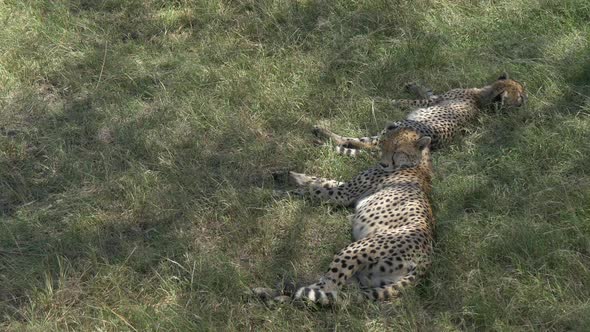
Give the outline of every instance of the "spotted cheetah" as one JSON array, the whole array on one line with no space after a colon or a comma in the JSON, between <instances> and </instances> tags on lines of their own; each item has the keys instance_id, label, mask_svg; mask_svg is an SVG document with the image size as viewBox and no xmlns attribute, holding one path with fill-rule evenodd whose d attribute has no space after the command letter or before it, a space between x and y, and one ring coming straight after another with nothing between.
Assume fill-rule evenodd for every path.
<instances>
[{"instance_id":1,"label":"spotted cheetah","mask_svg":"<svg viewBox=\"0 0 590 332\"><path fill-rule=\"evenodd\" d=\"M493 83L482 88L454 89L440 95L434 95L431 90L416 84L407 85L408 90L416 95L421 99L411 100L405 99L391 100L391 104L406 107L418 107L403 120L395 122L394 125L412 128L424 135L432 138L431 147L433 151L449 143L457 132L478 115L480 110L489 108L493 105L509 107L521 107L527 99L527 95L523 86L518 82L508 78L508 74L503 74ZM328 138L337 144L336 152L353 156L359 154L361 149L375 150L382 135L356 138L340 136L327 129L319 127L314 127L314 134L322 139Z\"/></svg>"},{"instance_id":2,"label":"spotted cheetah","mask_svg":"<svg viewBox=\"0 0 590 332\"><path fill-rule=\"evenodd\" d=\"M409 128L388 126L379 144L381 151L381 159L378 165L363 172L347 183L290 172L290 177L299 187L298 193L304 193L312 197L347 206L354 205L355 209L352 219L352 233L355 241L336 254L328 270L317 283L298 289L293 297L325 305L335 302L339 288L347 282L356 280L367 297L378 300L386 300L396 297L400 289L414 283L417 277L422 276L429 265L432 248L434 219L428 197L431 190L432 167L430 155L431 138ZM261 289L257 289L256 293L262 293Z\"/></svg>"}]
</instances>

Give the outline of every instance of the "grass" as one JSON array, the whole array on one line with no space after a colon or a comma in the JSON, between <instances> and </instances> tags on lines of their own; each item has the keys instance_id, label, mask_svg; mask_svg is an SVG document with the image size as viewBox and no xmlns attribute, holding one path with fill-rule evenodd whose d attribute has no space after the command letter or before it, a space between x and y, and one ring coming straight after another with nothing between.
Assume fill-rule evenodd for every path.
<instances>
[{"instance_id":1,"label":"grass","mask_svg":"<svg viewBox=\"0 0 590 332\"><path fill-rule=\"evenodd\" d=\"M585 330L590 323L590 157L590 6L585 0L485 1L243 1L85 0L29 1L0 0L0 186L0 329L11 331L158 330L371 330ZM344 304L332 309L311 310L288 306L269 308L243 294L250 286L272 286L281 279L314 280L325 268L333 253L351 240L346 210L298 199L273 198L272 170L287 168L337 179L346 179L375 162L368 156L353 160L310 145L312 124L326 123L336 132L355 135L378 132L388 120L402 119L406 111L370 104L373 97L403 98L402 83L417 80L438 91L485 85L504 70L527 85L530 104L514 112L491 112L483 115L457 143L436 155L433 201L438 222L435 261L429 276L395 303Z\"/></svg>"}]
</instances>

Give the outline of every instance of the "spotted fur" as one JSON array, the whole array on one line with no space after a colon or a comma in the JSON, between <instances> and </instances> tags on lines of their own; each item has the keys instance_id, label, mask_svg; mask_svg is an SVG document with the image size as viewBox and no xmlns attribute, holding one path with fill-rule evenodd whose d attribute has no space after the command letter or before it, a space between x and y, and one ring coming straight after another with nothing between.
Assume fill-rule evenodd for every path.
<instances>
[{"instance_id":1,"label":"spotted fur","mask_svg":"<svg viewBox=\"0 0 590 332\"><path fill-rule=\"evenodd\" d=\"M432 149L436 150L450 143L457 132L464 128L470 121L477 117L481 110L489 108L493 105L512 107L519 107L523 105L527 98L524 88L519 82L509 79L506 73L491 84L482 88L460 89L454 89L440 95L434 95L431 90L415 84L408 85L406 89L422 98L413 100L408 99L390 100L393 105L416 108L403 120L392 123L392 126L405 127L418 130L421 134L432 137ZM360 150L376 150L381 135L357 138L340 136L325 128L315 127L314 134L323 139L329 138L337 145L336 152L353 156L360 154Z\"/></svg>"},{"instance_id":2,"label":"spotted fur","mask_svg":"<svg viewBox=\"0 0 590 332\"><path fill-rule=\"evenodd\" d=\"M367 297L378 300L387 300L396 297L401 289L414 283L426 270L429 265L432 251L433 229L434 220L428 197L431 187L432 166L430 155L430 138L412 129L396 127L385 131L384 136L379 143L382 155L378 165L367 170L347 182L342 182L291 172L290 176L300 188L299 193L305 193L311 197L346 206L355 205L355 210L352 219L352 230L354 241L335 255L327 271L318 282L308 286L299 288L295 293L294 298L326 305L336 301L339 288L349 281L356 280Z\"/></svg>"}]
</instances>

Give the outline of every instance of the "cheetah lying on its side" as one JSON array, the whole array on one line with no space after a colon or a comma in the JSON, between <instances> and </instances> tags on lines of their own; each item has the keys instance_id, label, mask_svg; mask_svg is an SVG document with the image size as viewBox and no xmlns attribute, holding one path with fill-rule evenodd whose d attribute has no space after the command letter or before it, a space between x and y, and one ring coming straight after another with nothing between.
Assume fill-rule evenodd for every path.
<instances>
[{"instance_id":1,"label":"cheetah lying on its side","mask_svg":"<svg viewBox=\"0 0 590 332\"><path fill-rule=\"evenodd\" d=\"M482 88L454 89L440 95L434 95L430 90L416 84L408 85L408 90L422 99L412 100L403 99L390 101L392 104L407 107L417 107L405 119L394 123L397 126L402 126L415 129L423 135L432 137L431 147L433 151L451 142L456 132L465 127L466 124L477 116L480 110L496 105L511 107L519 107L523 105L527 98L524 88L519 82L509 79L506 73L491 84ZM357 138L340 136L325 128L315 127L314 134L322 139L329 138L338 145L335 150L339 153L353 156L359 154L361 149L372 150L376 148L380 136L374 136Z\"/></svg>"},{"instance_id":2,"label":"cheetah lying on its side","mask_svg":"<svg viewBox=\"0 0 590 332\"><path fill-rule=\"evenodd\" d=\"M429 266L432 247L434 221L428 197L431 187L432 168L429 147L431 139L411 129L389 126L380 142L382 157L379 165L363 172L348 182L340 182L291 172L290 177L300 186L299 192L337 204L348 206L355 203L355 211L352 221L353 236L355 241L336 254L328 270L317 283L298 289L295 295L295 299L303 299L322 304L330 304L336 300L338 289L348 281L351 277L355 277L367 297L380 300L385 300L395 297L400 289L414 282Z\"/></svg>"}]
</instances>

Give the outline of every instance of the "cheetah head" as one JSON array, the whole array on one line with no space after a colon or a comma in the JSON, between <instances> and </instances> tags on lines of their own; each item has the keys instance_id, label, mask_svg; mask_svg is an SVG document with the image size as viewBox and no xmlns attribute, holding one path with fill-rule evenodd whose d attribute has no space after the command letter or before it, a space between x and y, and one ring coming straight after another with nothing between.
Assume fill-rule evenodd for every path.
<instances>
[{"instance_id":1,"label":"cheetah head","mask_svg":"<svg viewBox=\"0 0 590 332\"><path fill-rule=\"evenodd\" d=\"M423 155L429 153L429 149L431 138L427 136L422 137L419 133L412 129L408 128L401 128L391 123L386 129L380 141L381 156L381 160L379 164L385 171L392 171L401 167L411 167L419 165L424 157L429 157Z\"/></svg>"},{"instance_id":2,"label":"cheetah head","mask_svg":"<svg viewBox=\"0 0 590 332\"><path fill-rule=\"evenodd\" d=\"M492 105L497 105L501 107L509 107L509 108L522 106L527 101L527 95L522 84L514 80L508 78L508 74L504 73L484 91L482 98L483 104Z\"/></svg>"}]
</instances>

